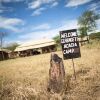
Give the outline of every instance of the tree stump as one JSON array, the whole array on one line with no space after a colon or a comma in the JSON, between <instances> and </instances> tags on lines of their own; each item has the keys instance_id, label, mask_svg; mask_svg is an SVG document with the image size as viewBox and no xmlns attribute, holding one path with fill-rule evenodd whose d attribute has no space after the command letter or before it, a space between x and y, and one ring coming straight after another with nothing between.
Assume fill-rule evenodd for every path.
<instances>
[{"instance_id":1,"label":"tree stump","mask_svg":"<svg viewBox=\"0 0 100 100\"><path fill-rule=\"evenodd\" d=\"M56 93L58 93L62 90L64 82L63 84L64 81L65 73L65 71L64 66L62 58L60 58L57 54L53 53L51 55L50 65L49 74L49 80L48 91Z\"/></svg>"}]
</instances>

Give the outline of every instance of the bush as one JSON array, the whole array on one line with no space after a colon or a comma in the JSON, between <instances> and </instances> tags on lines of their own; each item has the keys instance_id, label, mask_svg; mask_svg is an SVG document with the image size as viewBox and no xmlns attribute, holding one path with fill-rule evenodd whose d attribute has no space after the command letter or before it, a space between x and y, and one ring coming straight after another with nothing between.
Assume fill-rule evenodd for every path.
<instances>
[{"instance_id":1,"label":"bush","mask_svg":"<svg viewBox=\"0 0 100 100\"><path fill-rule=\"evenodd\" d=\"M90 39L100 39L100 32L96 32L98 33L92 33L89 35Z\"/></svg>"}]
</instances>

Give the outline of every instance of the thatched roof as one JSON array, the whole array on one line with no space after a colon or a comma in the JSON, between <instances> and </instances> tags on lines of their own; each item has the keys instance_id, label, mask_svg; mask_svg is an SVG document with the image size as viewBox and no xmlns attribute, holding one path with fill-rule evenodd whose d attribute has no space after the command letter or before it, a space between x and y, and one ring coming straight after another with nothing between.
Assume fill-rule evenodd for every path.
<instances>
[{"instance_id":1,"label":"thatched roof","mask_svg":"<svg viewBox=\"0 0 100 100\"><path fill-rule=\"evenodd\" d=\"M30 49L33 49L40 48L52 45L55 45L56 44L54 40L50 39L41 39L43 40L31 41L27 42L22 44L15 49L15 51L22 51Z\"/></svg>"}]
</instances>

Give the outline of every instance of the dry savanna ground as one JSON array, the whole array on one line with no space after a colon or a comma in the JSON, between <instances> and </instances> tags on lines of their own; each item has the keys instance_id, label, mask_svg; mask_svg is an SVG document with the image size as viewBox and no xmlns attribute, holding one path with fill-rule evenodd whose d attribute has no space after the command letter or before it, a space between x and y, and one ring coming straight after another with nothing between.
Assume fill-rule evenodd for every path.
<instances>
[{"instance_id":1,"label":"dry savanna ground","mask_svg":"<svg viewBox=\"0 0 100 100\"><path fill-rule=\"evenodd\" d=\"M62 92L58 94L54 93L48 93L47 90L48 78L49 74L48 73L50 65L50 53L46 54L43 54L35 56L20 58L12 59L0 62L0 100L100 100L100 41L98 44L98 42L94 44L91 43L82 47L81 48L81 58L74 59L76 72L76 80L74 79L73 72L72 61L70 60L64 60L64 64L66 73L65 84ZM63 52L60 51L56 52L60 57L62 57L62 53Z\"/></svg>"}]
</instances>

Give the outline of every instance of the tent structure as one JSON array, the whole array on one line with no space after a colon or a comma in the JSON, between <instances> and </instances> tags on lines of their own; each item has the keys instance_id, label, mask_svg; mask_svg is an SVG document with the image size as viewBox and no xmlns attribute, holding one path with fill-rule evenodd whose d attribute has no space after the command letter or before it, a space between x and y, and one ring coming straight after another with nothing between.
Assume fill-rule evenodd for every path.
<instances>
[{"instance_id":1,"label":"tent structure","mask_svg":"<svg viewBox=\"0 0 100 100\"><path fill-rule=\"evenodd\" d=\"M22 44L15 49L15 52L17 52L21 55L28 56L29 55L33 55L43 53L45 53L56 50L56 44L54 40L50 39L41 39L43 40L32 41L26 42Z\"/></svg>"}]
</instances>

